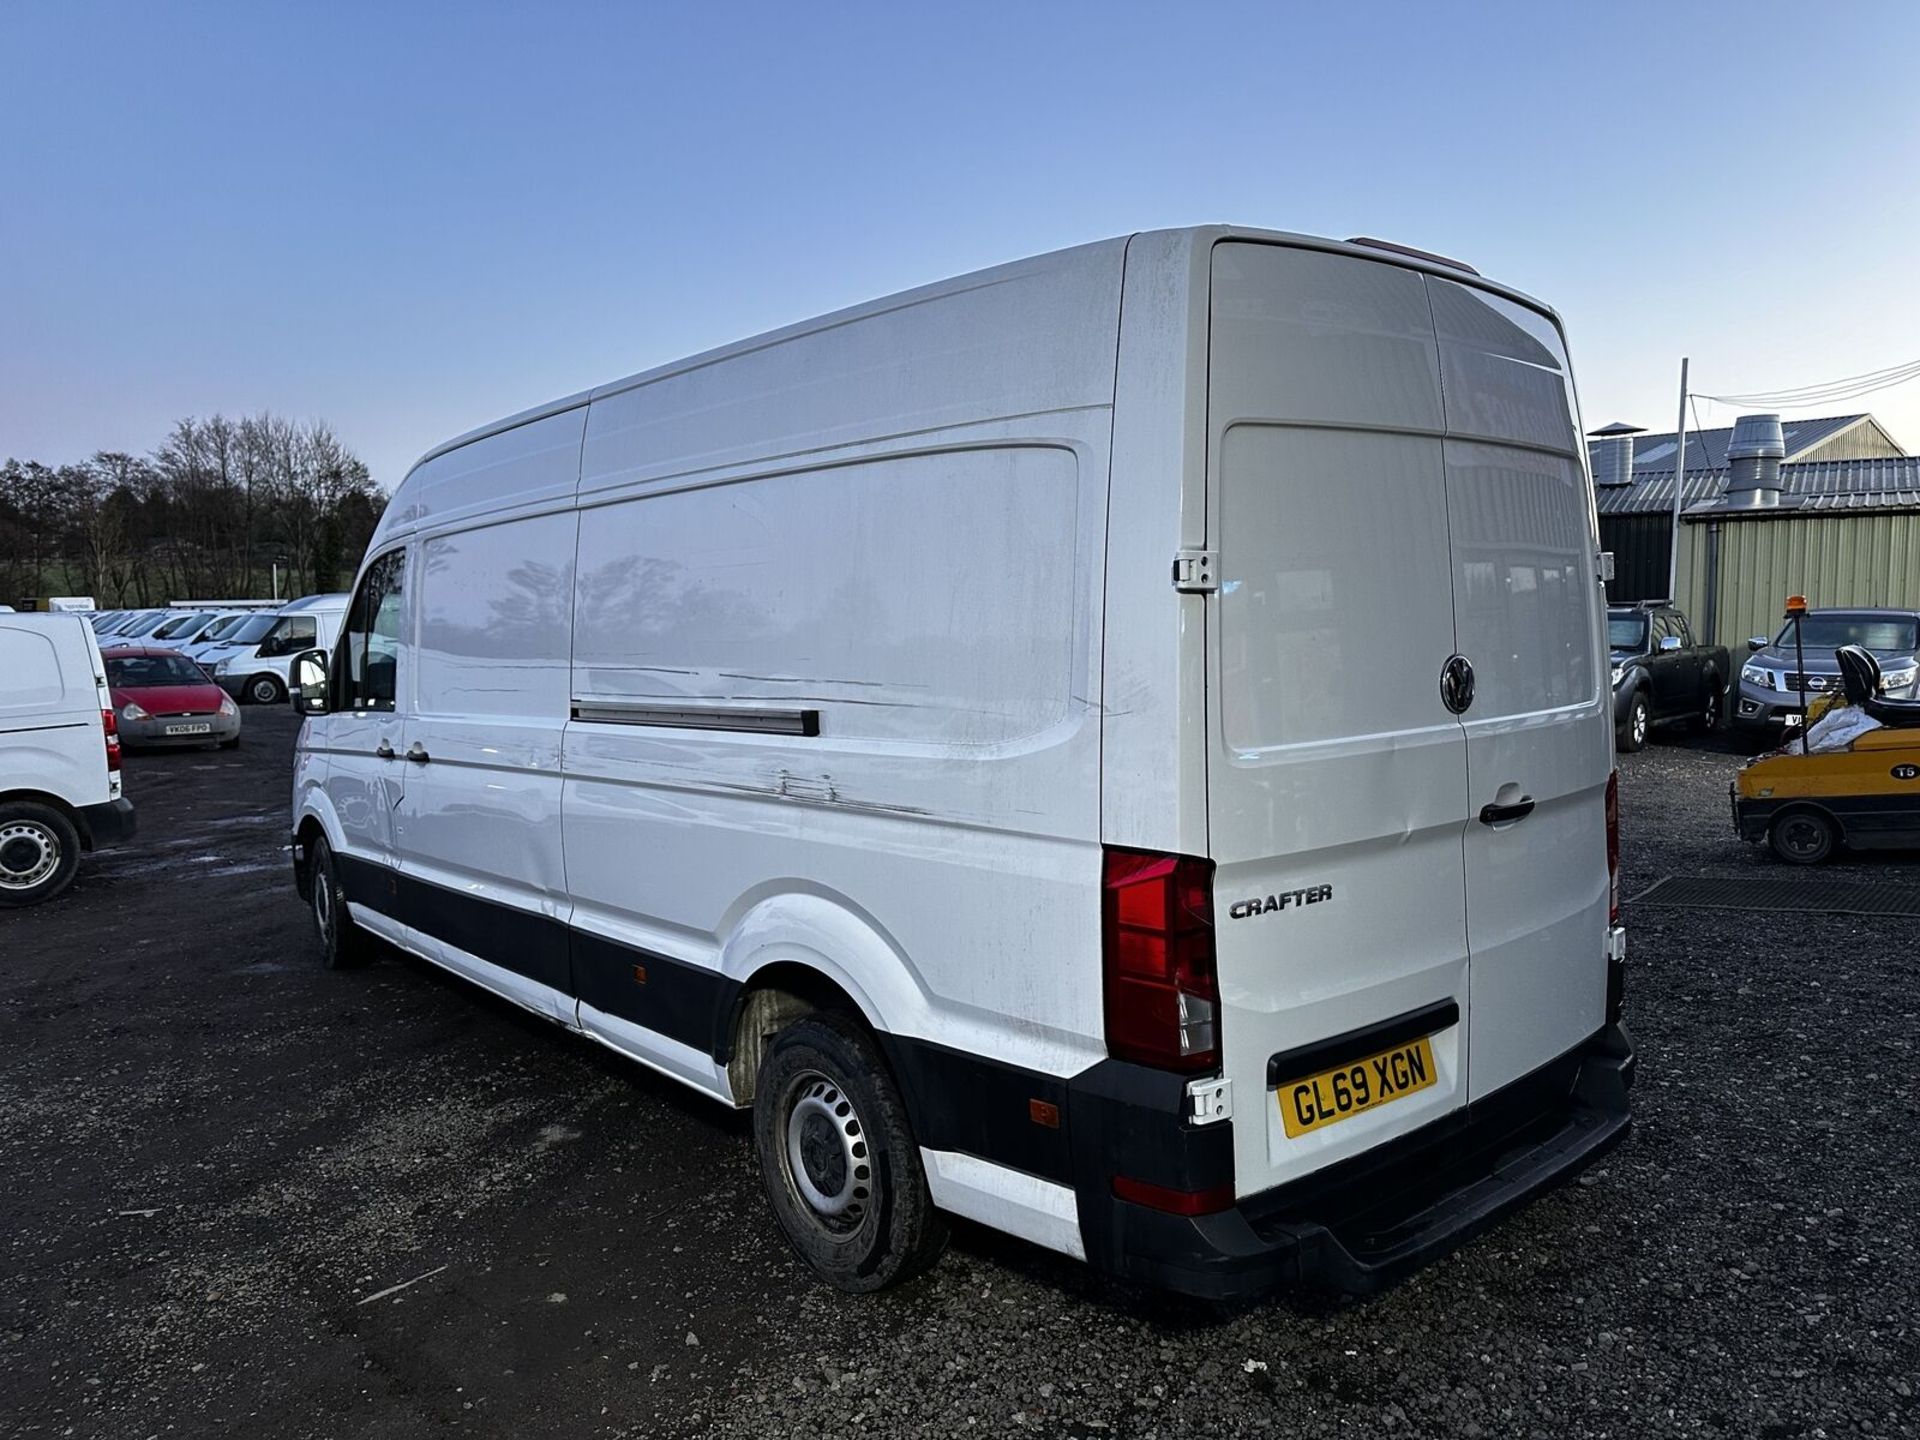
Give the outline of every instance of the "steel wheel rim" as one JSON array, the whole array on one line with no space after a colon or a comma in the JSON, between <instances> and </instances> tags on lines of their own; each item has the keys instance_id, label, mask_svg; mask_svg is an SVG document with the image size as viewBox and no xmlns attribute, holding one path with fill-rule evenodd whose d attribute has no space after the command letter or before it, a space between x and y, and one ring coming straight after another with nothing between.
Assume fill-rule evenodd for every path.
<instances>
[{"instance_id":1,"label":"steel wheel rim","mask_svg":"<svg viewBox=\"0 0 1920 1440\"><path fill-rule=\"evenodd\" d=\"M277 693L277 688L271 680L260 680L253 683L251 690L252 697L256 703L265 704L272 703Z\"/></svg>"},{"instance_id":2,"label":"steel wheel rim","mask_svg":"<svg viewBox=\"0 0 1920 1440\"><path fill-rule=\"evenodd\" d=\"M313 909L318 933L323 944L330 947L333 941L334 915L334 898L331 878L324 870L314 876Z\"/></svg>"},{"instance_id":3,"label":"steel wheel rim","mask_svg":"<svg viewBox=\"0 0 1920 1440\"><path fill-rule=\"evenodd\" d=\"M872 1164L864 1127L850 1099L836 1081L818 1071L806 1071L789 1084L785 1103L784 1142L781 1148L782 1167L791 1192L820 1227L838 1236L850 1233L860 1225L872 1197Z\"/></svg>"},{"instance_id":4,"label":"steel wheel rim","mask_svg":"<svg viewBox=\"0 0 1920 1440\"><path fill-rule=\"evenodd\" d=\"M61 860L61 847L58 835L45 826L33 821L14 821L0 827L0 890L23 891L34 888L57 870Z\"/></svg>"}]
</instances>

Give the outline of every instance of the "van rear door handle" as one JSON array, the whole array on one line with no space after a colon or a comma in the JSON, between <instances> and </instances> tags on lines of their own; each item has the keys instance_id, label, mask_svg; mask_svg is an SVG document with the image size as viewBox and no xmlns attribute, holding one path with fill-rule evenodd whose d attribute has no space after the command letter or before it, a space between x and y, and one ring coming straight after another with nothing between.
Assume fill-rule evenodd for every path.
<instances>
[{"instance_id":1,"label":"van rear door handle","mask_svg":"<svg viewBox=\"0 0 1920 1440\"><path fill-rule=\"evenodd\" d=\"M1535 801L1529 796L1523 796L1517 801L1509 804L1489 803L1481 808L1478 818L1483 825L1494 826L1523 819L1535 809Z\"/></svg>"},{"instance_id":2,"label":"van rear door handle","mask_svg":"<svg viewBox=\"0 0 1920 1440\"><path fill-rule=\"evenodd\" d=\"M389 760L395 758L396 754L390 743L383 739L376 747L373 753L378 759Z\"/></svg>"}]
</instances>

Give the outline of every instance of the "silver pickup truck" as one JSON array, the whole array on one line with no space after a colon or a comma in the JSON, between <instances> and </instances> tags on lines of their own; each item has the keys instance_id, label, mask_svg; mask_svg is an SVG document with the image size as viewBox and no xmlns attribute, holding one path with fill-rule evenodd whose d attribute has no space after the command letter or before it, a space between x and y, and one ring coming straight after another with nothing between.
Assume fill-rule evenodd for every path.
<instances>
[{"instance_id":1,"label":"silver pickup truck","mask_svg":"<svg viewBox=\"0 0 1920 1440\"><path fill-rule=\"evenodd\" d=\"M1858 645L1872 653L1881 667L1883 697L1897 700L1915 697L1920 664L1920 611L1898 609L1810 609L1804 618L1797 645L1793 621L1786 622L1774 637L1756 636L1746 642L1751 654L1741 670L1733 722L1737 729L1755 738L1775 738L1788 723L1797 721L1808 702L1841 687L1836 651L1845 645Z\"/></svg>"}]
</instances>

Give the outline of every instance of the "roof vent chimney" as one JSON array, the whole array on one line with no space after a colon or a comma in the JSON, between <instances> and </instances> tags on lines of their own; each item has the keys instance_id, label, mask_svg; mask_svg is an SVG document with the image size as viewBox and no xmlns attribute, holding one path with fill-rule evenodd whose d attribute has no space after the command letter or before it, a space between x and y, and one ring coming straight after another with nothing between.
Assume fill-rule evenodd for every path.
<instances>
[{"instance_id":1,"label":"roof vent chimney","mask_svg":"<svg viewBox=\"0 0 1920 1440\"><path fill-rule=\"evenodd\" d=\"M1727 449L1729 475L1726 487L1726 503L1729 507L1762 508L1779 506L1782 492L1781 467L1786 451L1782 424L1778 414L1741 415L1736 421Z\"/></svg>"},{"instance_id":2,"label":"roof vent chimney","mask_svg":"<svg viewBox=\"0 0 1920 1440\"><path fill-rule=\"evenodd\" d=\"M1634 436L1643 433L1642 427L1634 427L1620 421L1589 433L1589 438L1596 442L1593 451L1594 480L1597 486L1625 486L1633 483Z\"/></svg>"}]
</instances>

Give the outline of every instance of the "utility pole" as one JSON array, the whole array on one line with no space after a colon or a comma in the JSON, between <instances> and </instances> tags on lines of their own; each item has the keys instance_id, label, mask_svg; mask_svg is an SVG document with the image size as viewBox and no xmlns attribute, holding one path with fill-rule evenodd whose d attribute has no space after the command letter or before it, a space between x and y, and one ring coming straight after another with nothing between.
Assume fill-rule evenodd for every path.
<instances>
[{"instance_id":1,"label":"utility pole","mask_svg":"<svg viewBox=\"0 0 1920 1440\"><path fill-rule=\"evenodd\" d=\"M1673 499L1668 592L1668 601L1678 606L1683 602L1677 588L1678 561L1681 543L1681 527L1687 444L1688 358L1684 356L1681 362L1674 495Z\"/></svg>"}]
</instances>

